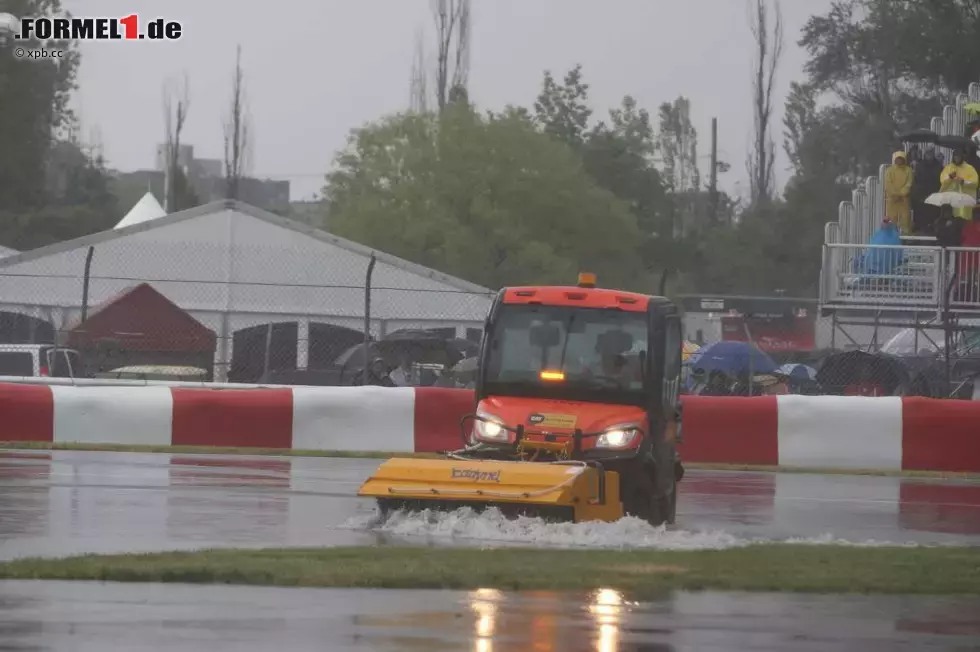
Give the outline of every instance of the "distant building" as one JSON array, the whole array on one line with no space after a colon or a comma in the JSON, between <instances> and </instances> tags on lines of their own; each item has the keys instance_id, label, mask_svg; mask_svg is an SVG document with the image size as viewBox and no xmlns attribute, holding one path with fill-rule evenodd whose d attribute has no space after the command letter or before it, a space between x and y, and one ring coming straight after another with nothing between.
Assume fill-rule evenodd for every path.
<instances>
[{"instance_id":1,"label":"distant building","mask_svg":"<svg viewBox=\"0 0 980 652\"><path fill-rule=\"evenodd\" d=\"M225 165L222 159L203 159L195 158L193 145L184 144L179 147L178 164L184 171L190 181L195 193L202 204L226 199ZM239 183L238 201L267 210L281 211L289 208L290 196L290 181L260 179L245 176ZM165 144L159 144L156 149L156 174L160 176L151 182L147 179L147 187L161 202L166 193L164 189L169 147ZM155 171L139 171L126 174L147 177ZM134 177L134 181L143 179ZM155 186L158 182L160 191Z\"/></svg>"}]
</instances>

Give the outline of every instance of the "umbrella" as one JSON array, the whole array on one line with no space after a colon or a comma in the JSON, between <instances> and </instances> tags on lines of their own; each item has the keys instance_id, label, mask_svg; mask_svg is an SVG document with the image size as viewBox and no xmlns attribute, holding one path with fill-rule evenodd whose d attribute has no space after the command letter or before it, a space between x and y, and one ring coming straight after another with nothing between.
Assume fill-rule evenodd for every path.
<instances>
[{"instance_id":1,"label":"umbrella","mask_svg":"<svg viewBox=\"0 0 980 652\"><path fill-rule=\"evenodd\" d=\"M956 192L944 192L940 193L935 193L929 196L925 201L926 205L939 206L949 205L955 208L971 207L976 205L976 199L972 195Z\"/></svg>"},{"instance_id":2,"label":"umbrella","mask_svg":"<svg viewBox=\"0 0 980 652\"><path fill-rule=\"evenodd\" d=\"M943 147L955 150L967 150L976 148L976 144L969 138L964 136L949 135L939 137L936 144Z\"/></svg>"},{"instance_id":3,"label":"umbrella","mask_svg":"<svg viewBox=\"0 0 980 652\"><path fill-rule=\"evenodd\" d=\"M701 348L700 346L692 342L688 341L684 341L682 348L682 360L686 362L690 360Z\"/></svg>"},{"instance_id":4,"label":"umbrella","mask_svg":"<svg viewBox=\"0 0 980 652\"><path fill-rule=\"evenodd\" d=\"M919 129L904 134L899 137L899 140L903 142L914 143L925 143L936 144L940 136L935 132L925 129Z\"/></svg>"},{"instance_id":5,"label":"umbrella","mask_svg":"<svg viewBox=\"0 0 980 652\"><path fill-rule=\"evenodd\" d=\"M815 381L817 373L815 369L807 365L797 363L795 364L784 364L777 369L776 373L790 378L794 380L800 380Z\"/></svg>"},{"instance_id":6,"label":"umbrella","mask_svg":"<svg viewBox=\"0 0 980 652\"><path fill-rule=\"evenodd\" d=\"M698 352L697 360L692 363L695 373L709 373L713 371L717 371L730 375L742 375L748 373L751 368L753 374L769 374L776 370L777 366L769 356L757 348L745 342L729 341L723 341L714 343L703 348Z\"/></svg>"}]
</instances>

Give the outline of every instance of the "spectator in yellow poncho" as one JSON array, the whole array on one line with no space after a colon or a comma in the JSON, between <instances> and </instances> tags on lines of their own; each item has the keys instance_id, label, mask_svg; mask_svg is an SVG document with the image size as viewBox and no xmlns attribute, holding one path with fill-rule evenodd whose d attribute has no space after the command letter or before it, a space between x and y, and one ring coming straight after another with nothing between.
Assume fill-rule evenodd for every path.
<instances>
[{"instance_id":1,"label":"spectator in yellow poncho","mask_svg":"<svg viewBox=\"0 0 980 652\"><path fill-rule=\"evenodd\" d=\"M952 158L952 162L943 169L940 181L941 185L940 192L958 192L970 195L975 198L978 186L978 176L977 169L965 162L963 151L954 151ZM967 220L972 220L972 206L954 209L954 216Z\"/></svg>"},{"instance_id":2,"label":"spectator in yellow poncho","mask_svg":"<svg viewBox=\"0 0 980 652\"><path fill-rule=\"evenodd\" d=\"M892 158L893 164L887 168L884 181L885 204L885 216L891 219L899 228L902 235L911 235L912 226L910 196L913 179L913 171L907 160L907 155L903 152L895 152Z\"/></svg>"}]
</instances>

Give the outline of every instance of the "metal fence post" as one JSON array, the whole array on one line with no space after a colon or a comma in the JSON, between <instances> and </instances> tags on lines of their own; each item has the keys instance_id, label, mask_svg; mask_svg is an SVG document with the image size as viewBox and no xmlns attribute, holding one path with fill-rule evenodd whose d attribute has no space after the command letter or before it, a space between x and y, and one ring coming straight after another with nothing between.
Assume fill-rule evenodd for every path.
<instances>
[{"instance_id":1,"label":"metal fence post","mask_svg":"<svg viewBox=\"0 0 980 652\"><path fill-rule=\"evenodd\" d=\"M365 300L364 321L364 345L362 379L362 383L366 385L368 381L368 376L370 364L371 320L371 296L372 292L371 288L373 273L376 263L376 255L372 252L367 268L365 279L364 302Z\"/></svg>"}]
</instances>

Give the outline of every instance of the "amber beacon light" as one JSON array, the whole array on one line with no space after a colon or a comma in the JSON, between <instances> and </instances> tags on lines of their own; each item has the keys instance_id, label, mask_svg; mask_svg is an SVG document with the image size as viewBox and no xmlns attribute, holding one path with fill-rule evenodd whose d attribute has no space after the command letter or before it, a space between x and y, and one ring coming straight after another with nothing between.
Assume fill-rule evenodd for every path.
<instances>
[{"instance_id":1,"label":"amber beacon light","mask_svg":"<svg viewBox=\"0 0 980 652\"><path fill-rule=\"evenodd\" d=\"M595 273L581 272L578 276L578 281L577 286L583 288L595 288L597 280Z\"/></svg>"}]
</instances>

